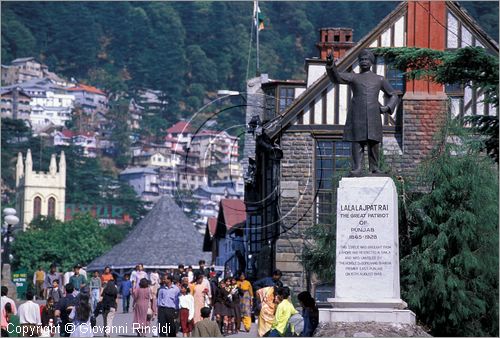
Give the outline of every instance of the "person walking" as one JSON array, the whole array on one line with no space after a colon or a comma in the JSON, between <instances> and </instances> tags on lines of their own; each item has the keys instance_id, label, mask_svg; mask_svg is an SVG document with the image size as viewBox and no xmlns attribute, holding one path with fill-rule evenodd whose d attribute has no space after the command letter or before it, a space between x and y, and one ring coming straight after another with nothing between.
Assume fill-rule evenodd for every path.
<instances>
[{"instance_id":1,"label":"person walking","mask_svg":"<svg viewBox=\"0 0 500 338\"><path fill-rule=\"evenodd\" d=\"M175 322L176 312L179 307L179 297L180 291L178 287L174 285L171 276L168 275L163 277L162 284L158 292L157 298L158 314L159 336L162 337L166 337L168 332L168 337L175 337L177 332Z\"/></svg>"},{"instance_id":2,"label":"person walking","mask_svg":"<svg viewBox=\"0 0 500 338\"><path fill-rule=\"evenodd\" d=\"M84 293L81 293L78 298L78 303L73 309L69 316L74 326L73 331L70 335L70 337L93 337L93 332L91 328L90 320L92 311L91 310L90 298L88 294Z\"/></svg>"},{"instance_id":3,"label":"person walking","mask_svg":"<svg viewBox=\"0 0 500 338\"><path fill-rule=\"evenodd\" d=\"M100 278L101 278L101 283L103 288L104 286L104 285L110 281L114 281L114 278L112 273L111 272L111 268L108 266L106 266Z\"/></svg>"},{"instance_id":4,"label":"person walking","mask_svg":"<svg viewBox=\"0 0 500 338\"><path fill-rule=\"evenodd\" d=\"M19 316L13 313L13 308L12 303L6 303L4 309L3 307L2 312L5 312L6 321L7 323L5 328L2 328L1 332L1 336L4 337L8 337L9 335L8 331L13 332L15 336L16 332L21 332L20 329Z\"/></svg>"},{"instance_id":5,"label":"person walking","mask_svg":"<svg viewBox=\"0 0 500 338\"><path fill-rule=\"evenodd\" d=\"M221 280L215 294L214 305L214 311L216 322L218 323L220 331L224 334L228 334L229 318L232 314L232 309L228 306L229 298L229 293L226 288L226 280Z\"/></svg>"},{"instance_id":6,"label":"person walking","mask_svg":"<svg viewBox=\"0 0 500 338\"><path fill-rule=\"evenodd\" d=\"M33 301L34 297L33 291L29 290L26 293L26 302L20 305L18 311L20 323L22 330L23 337L38 337L40 333L41 324L41 319L40 306Z\"/></svg>"},{"instance_id":7,"label":"person walking","mask_svg":"<svg viewBox=\"0 0 500 338\"><path fill-rule=\"evenodd\" d=\"M149 276L150 283L150 287L153 293L153 295L157 295L158 290L160 287L160 276L158 270L154 270L154 271L150 273L150 278Z\"/></svg>"},{"instance_id":8,"label":"person walking","mask_svg":"<svg viewBox=\"0 0 500 338\"><path fill-rule=\"evenodd\" d=\"M289 301L290 291L289 287L284 287L279 289L277 295L275 295L275 303L277 303L275 318L270 331L268 335L270 337L280 337L285 335L285 331L287 330L288 322L291 316L298 313L291 302Z\"/></svg>"},{"instance_id":9,"label":"person walking","mask_svg":"<svg viewBox=\"0 0 500 338\"><path fill-rule=\"evenodd\" d=\"M272 286L268 286L262 288L257 291L257 298L260 304L260 310L258 318L258 335L261 337L265 335L271 328L274 321L274 317L276 305L274 302L276 288Z\"/></svg>"},{"instance_id":10,"label":"person walking","mask_svg":"<svg viewBox=\"0 0 500 338\"><path fill-rule=\"evenodd\" d=\"M56 305L55 318L56 316L56 323L60 323L60 333L61 337L68 337L70 333L66 331L68 327L67 324L70 323L69 315L74 307L77 303L77 298L73 294L74 288L73 284L69 283L65 285L66 296L59 301Z\"/></svg>"},{"instance_id":11,"label":"person walking","mask_svg":"<svg viewBox=\"0 0 500 338\"><path fill-rule=\"evenodd\" d=\"M147 278L141 279L137 288L133 288L132 292L133 300L133 312L134 310L133 320L134 324L137 324L141 327L136 331L139 336L146 336L146 327L149 326L152 316L154 316L153 310L153 303L152 305L153 298L149 287L149 283ZM148 316L148 312L151 314Z\"/></svg>"},{"instance_id":12,"label":"person walking","mask_svg":"<svg viewBox=\"0 0 500 338\"><path fill-rule=\"evenodd\" d=\"M53 285L54 280L58 280L58 285L59 287L63 287L63 278L62 274L57 271L57 265L53 263L54 264L51 264L49 272L46 275L44 285L45 293L45 297L49 297L50 291L54 284ZM57 303L57 301L54 302Z\"/></svg>"},{"instance_id":13,"label":"person walking","mask_svg":"<svg viewBox=\"0 0 500 338\"><path fill-rule=\"evenodd\" d=\"M119 288L120 294L122 298L123 313L127 313L129 312L130 300L132 285L129 274L125 274L124 279L121 283Z\"/></svg>"},{"instance_id":14,"label":"person walking","mask_svg":"<svg viewBox=\"0 0 500 338\"><path fill-rule=\"evenodd\" d=\"M189 337L193 329L194 323L193 325L194 311L194 300L193 296L189 292L189 286L186 284L182 284L180 289L179 304L179 318L180 324L182 329L183 337Z\"/></svg>"},{"instance_id":15,"label":"person walking","mask_svg":"<svg viewBox=\"0 0 500 338\"><path fill-rule=\"evenodd\" d=\"M197 322L202 320L201 314L201 310L205 305L205 295L204 291L205 289L205 285L203 284L204 276L203 274L198 274L195 278L195 283L192 292L194 299L194 307L195 311L194 318L194 324L198 323Z\"/></svg>"},{"instance_id":16,"label":"person walking","mask_svg":"<svg viewBox=\"0 0 500 338\"><path fill-rule=\"evenodd\" d=\"M93 276L91 279L89 283L90 293L90 298L92 314L94 312L97 306L98 301L99 303L100 296L102 289L102 281L97 270L93 272Z\"/></svg>"},{"instance_id":17,"label":"person walking","mask_svg":"<svg viewBox=\"0 0 500 338\"><path fill-rule=\"evenodd\" d=\"M306 337L312 337L319 323L319 310L314 299L308 291L304 291L299 293L297 297L299 301L302 308L302 316L304 321L304 325L303 330L301 336Z\"/></svg>"},{"instance_id":18,"label":"person walking","mask_svg":"<svg viewBox=\"0 0 500 338\"><path fill-rule=\"evenodd\" d=\"M105 336L109 337L112 332L112 325L114 317L116 312L117 306L117 301L118 291L113 281L109 280L106 285L102 292L103 319L105 330Z\"/></svg>"},{"instance_id":19,"label":"person walking","mask_svg":"<svg viewBox=\"0 0 500 338\"><path fill-rule=\"evenodd\" d=\"M133 279L131 274L131 279L133 287L134 288L138 288L139 286L140 280L144 278L147 279L148 279L148 275L147 274L144 270L144 268L143 264L138 264L137 267L137 269L135 273Z\"/></svg>"},{"instance_id":20,"label":"person walking","mask_svg":"<svg viewBox=\"0 0 500 338\"><path fill-rule=\"evenodd\" d=\"M2 330L7 330L8 326L8 321L7 314L5 310L6 303L7 304L11 304L11 310L14 315L17 315L17 311L15 303L12 299L8 297L8 288L5 286L1 286L1 298L0 302L1 308L1 323L0 325Z\"/></svg>"},{"instance_id":21,"label":"person walking","mask_svg":"<svg viewBox=\"0 0 500 338\"><path fill-rule=\"evenodd\" d=\"M200 316L202 320L196 323L193 330L192 337L222 337L221 332L216 322L210 320L210 316L211 308L205 307L200 310Z\"/></svg>"},{"instance_id":22,"label":"person walking","mask_svg":"<svg viewBox=\"0 0 500 338\"><path fill-rule=\"evenodd\" d=\"M82 265L78 264L74 266L73 270L74 274L69 279L69 283L71 283L76 291L80 292L81 288L85 287L87 282L85 277L79 273Z\"/></svg>"},{"instance_id":23,"label":"person walking","mask_svg":"<svg viewBox=\"0 0 500 338\"><path fill-rule=\"evenodd\" d=\"M239 277L237 285L242 294L240 298L240 310L241 320L244 326L245 331L249 333L251 326L251 316L253 304L253 296L254 298L253 289L251 283L246 279L246 275L242 272ZM239 330L239 326L237 329Z\"/></svg>"},{"instance_id":24,"label":"person walking","mask_svg":"<svg viewBox=\"0 0 500 338\"><path fill-rule=\"evenodd\" d=\"M53 336L55 332L53 332L53 326L52 326L55 321L55 313L54 300L52 297L48 297L46 304L40 307L41 314L42 332L41 336L50 337L48 336Z\"/></svg>"},{"instance_id":25,"label":"person walking","mask_svg":"<svg viewBox=\"0 0 500 338\"><path fill-rule=\"evenodd\" d=\"M45 272L40 265L38 268L35 272L33 276L33 283L35 287L35 298L38 299L44 299L44 286L46 274L45 273Z\"/></svg>"},{"instance_id":26,"label":"person walking","mask_svg":"<svg viewBox=\"0 0 500 338\"><path fill-rule=\"evenodd\" d=\"M63 292L59 285L59 279L54 279L52 283L52 287L49 289L48 290L48 298L52 298L54 302L55 305L64 297Z\"/></svg>"}]
</instances>

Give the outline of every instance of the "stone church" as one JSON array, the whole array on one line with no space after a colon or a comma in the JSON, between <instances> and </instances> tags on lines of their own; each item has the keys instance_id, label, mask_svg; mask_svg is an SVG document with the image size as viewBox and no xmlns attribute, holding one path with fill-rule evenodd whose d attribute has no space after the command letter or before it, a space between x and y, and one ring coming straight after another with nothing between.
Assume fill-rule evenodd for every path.
<instances>
[{"instance_id":1,"label":"stone church","mask_svg":"<svg viewBox=\"0 0 500 338\"><path fill-rule=\"evenodd\" d=\"M354 42L352 29L344 28L320 28L319 57L305 59L306 81L274 81L265 76L250 80L247 87L248 98L247 121L254 136L248 135L245 142L246 176L245 202L247 209L246 239L247 243L247 274L256 278L270 274L274 268L282 270L284 283L297 290L303 290L312 284L299 259L304 245L304 231L315 224L331 224L331 214L336 208L334 194L335 187L331 178L337 173L349 168L350 144L342 141L343 129L350 103L351 91L348 85L333 85L325 72L326 55L331 50L334 54L340 71L358 72L357 55L362 49L381 47L417 47L447 50L468 46L479 46L498 56L498 43L488 36L458 3L450 1L409 1L401 3L370 32L358 42ZM432 149L433 136L448 116L454 117L481 114L498 116L498 108L483 103L483 91L471 87L445 86L421 80L407 80L400 71L393 68L381 58L377 58L372 71L385 77L399 93L401 101L394 113L383 117L384 133L382 146L386 162L395 173L411 178L417 166ZM257 264L263 252L267 258L267 264ZM383 103L385 98L381 95L378 100Z\"/></svg>"},{"instance_id":2,"label":"stone church","mask_svg":"<svg viewBox=\"0 0 500 338\"><path fill-rule=\"evenodd\" d=\"M56 161L56 155L52 153L48 172L37 172L33 170L33 164L31 150L28 148L25 161L23 161L23 155L19 152L16 167L16 189L17 193L16 200L16 209L19 213L20 217L20 222L25 230L32 220L40 216L52 217L61 221L65 221L65 199L66 177L66 162L64 152L61 152L58 167Z\"/></svg>"}]
</instances>

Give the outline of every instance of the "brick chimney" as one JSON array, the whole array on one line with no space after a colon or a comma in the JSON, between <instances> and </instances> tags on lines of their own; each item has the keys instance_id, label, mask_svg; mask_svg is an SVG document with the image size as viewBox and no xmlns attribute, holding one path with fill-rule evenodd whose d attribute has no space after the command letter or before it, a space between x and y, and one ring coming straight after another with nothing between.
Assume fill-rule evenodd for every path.
<instances>
[{"instance_id":1,"label":"brick chimney","mask_svg":"<svg viewBox=\"0 0 500 338\"><path fill-rule=\"evenodd\" d=\"M320 42L316 44L320 52L320 58L325 60L330 50L333 53L334 59L338 59L344 56L347 51L355 45L353 41L353 29L349 28L333 28L329 27L319 29L320 35Z\"/></svg>"}]
</instances>

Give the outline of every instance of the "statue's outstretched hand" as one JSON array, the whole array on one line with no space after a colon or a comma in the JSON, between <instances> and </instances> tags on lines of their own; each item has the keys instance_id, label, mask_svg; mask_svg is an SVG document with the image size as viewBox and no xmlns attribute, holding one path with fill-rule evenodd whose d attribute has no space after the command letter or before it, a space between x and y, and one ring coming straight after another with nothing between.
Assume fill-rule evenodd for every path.
<instances>
[{"instance_id":1,"label":"statue's outstretched hand","mask_svg":"<svg viewBox=\"0 0 500 338\"><path fill-rule=\"evenodd\" d=\"M329 68L330 67L334 64L334 60L332 52L330 51L327 56L326 60L327 61L326 64Z\"/></svg>"}]
</instances>

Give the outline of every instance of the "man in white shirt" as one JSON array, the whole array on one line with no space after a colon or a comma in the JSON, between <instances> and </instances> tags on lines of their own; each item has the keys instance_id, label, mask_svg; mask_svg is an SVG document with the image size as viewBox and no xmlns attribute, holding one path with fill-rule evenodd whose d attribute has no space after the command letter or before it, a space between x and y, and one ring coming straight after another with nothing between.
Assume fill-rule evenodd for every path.
<instances>
[{"instance_id":1,"label":"man in white shirt","mask_svg":"<svg viewBox=\"0 0 500 338\"><path fill-rule=\"evenodd\" d=\"M29 290L26 293L26 297L27 301L19 306L18 313L23 335L24 336L32 337L39 336L39 331L41 327L41 319L40 308L38 304L33 301L33 291Z\"/></svg>"}]
</instances>

